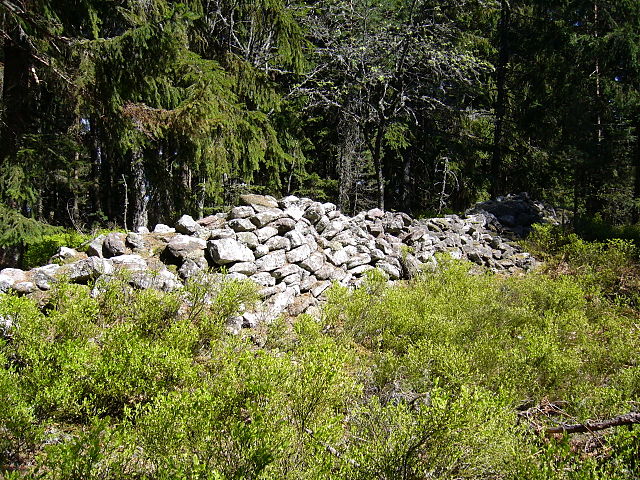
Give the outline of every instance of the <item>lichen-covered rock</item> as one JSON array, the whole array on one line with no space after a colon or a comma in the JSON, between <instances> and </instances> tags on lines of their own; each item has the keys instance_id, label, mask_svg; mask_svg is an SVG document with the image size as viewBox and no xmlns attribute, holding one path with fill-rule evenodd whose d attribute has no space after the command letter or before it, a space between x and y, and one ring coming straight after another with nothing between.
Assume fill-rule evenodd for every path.
<instances>
[{"instance_id":1,"label":"lichen-covered rock","mask_svg":"<svg viewBox=\"0 0 640 480\"><path fill-rule=\"evenodd\" d=\"M288 232L294 229L296 225L296 223L293 219L284 217L285 218L280 218L270 223L269 226L274 228L278 231L278 235L284 235Z\"/></svg>"},{"instance_id":2,"label":"lichen-covered rock","mask_svg":"<svg viewBox=\"0 0 640 480\"><path fill-rule=\"evenodd\" d=\"M278 201L273 197L260 195L250 194L242 195L240 197L241 204L254 207L278 208L279 206Z\"/></svg>"},{"instance_id":3,"label":"lichen-covered rock","mask_svg":"<svg viewBox=\"0 0 640 480\"><path fill-rule=\"evenodd\" d=\"M40 267L32 269L34 281L37 287L42 290L49 290L53 284L57 279L61 266L57 264L51 264Z\"/></svg>"},{"instance_id":4,"label":"lichen-covered rock","mask_svg":"<svg viewBox=\"0 0 640 480\"><path fill-rule=\"evenodd\" d=\"M16 282L9 276L1 274L0 275L0 293L5 293L9 291Z\"/></svg>"},{"instance_id":5,"label":"lichen-covered rock","mask_svg":"<svg viewBox=\"0 0 640 480\"><path fill-rule=\"evenodd\" d=\"M256 230L256 226L250 219L246 218L237 218L228 221L227 223L230 228L236 232L248 232Z\"/></svg>"},{"instance_id":6,"label":"lichen-covered rock","mask_svg":"<svg viewBox=\"0 0 640 480\"><path fill-rule=\"evenodd\" d=\"M254 232L256 235L260 243L264 243L270 238L274 236L278 235L278 229L271 226L266 226L259 229Z\"/></svg>"},{"instance_id":7,"label":"lichen-covered rock","mask_svg":"<svg viewBox=\"0 0 640 480\"><path fill-rule=\"evenodd\" d=\"M159 233L163 234L168 233L175 233L176 229L168 226L169 225L161 224L157 224L154 228L153 232L155 233Z\"/></svg>"},{"instance_id":8,"label":"lichen-covered rock","mask_svg":"<svg viewBox=\"0 0 640 480\"><path fill-rule=\"evenodd\" d=\"M235 262L250 262L255 260L254 254L249 248L237 241L231 238L222 238L215 240L210 240L208 243L208 250L211 257L214 262L219 265L226 265Z\"/></svg>"},{"instance_id":9,"label":"lichen-covered rock","mask_svg":"<svg viewBox=\"0 0 640 480\"><path fill-rule=\"evenodd\" d=\"M91 241L88 245L86 252L88 256L92 256L103 257L103 243L107 235L102 234L104 235L100 235Z\"/></svg>"},{"instance_id":10,"label":"lichen-covered rock","mask_svg":"<svg viewBox=\"0 0 640 480\"><path fill-rule=\"evenodd\" d=\"M250 206L239 206L231 209L229 216L230 219L242 219L250 217L254 215L255 213L254 209Z\"/></svg>"},{"instance_id":11,"label":"lichen-covered rock","mask_svg":"<svg viewBox=\"0 0 640 480\"><path fill-rule=\"evenodd\" d=\"M125 235L121 233L109 233L105 238L103 242L102 251L104 257L107 258L126 254L127 250L125 243Z\"/></svg>"},{"instance_id":12,"label":"lichen-covered rock","mask_svg":"<svg viewBox=\"0 0 640 480\"><path fill-rule=\"evenodd\" d=\"M240 232L236 234L236 239L241 243L245 245L252 250L256 248L260 243L256 234L252 232Z\"/></svg>"},{"instance_id":13,"label":"lichen-covered rock","mask_svg":"<svg viewBox=\"0 0 640 480\"><path fill-rule=\"evenodd\" d=\"M201 257L203 258L207 243L203 240L197 237L179 234L174 237L167 245L166 249L170 255L181 263L188 259L195 259Z\"/></svg>"},{"instance_id":14,"label":"lichen-covered rock","mask_svg":"<svg viewBox=\"0 0 640 480\"><path fill-rule=\"evenodd\" d=\"M284 250L277 250L270 253L260 258L255 261L258 271L263 272L270 272L284 266L287 262L286 258L286 254Z\"/></svg>"},{"instance_id":15,"label":"lichen-covered rock","mask_svg":"<svg viewBox=\"0 0 640 480\"><path fill-rule=\"evenodd\" d=\"M269 249L270 251L279 250L283 250L287 251L291 249L291 244L290 240L284 237L278 236L274 236L267 240L265 244Z\"/></svg>"},{"instance_id":16,"label":"lichen-covered rock","mask_svg":"<svg viewBox=\"0 0 640 480\"><path fill-rule=\"evenodd\" d=\"M197 233L202 227L189 215L184 215L176 222L175 230L179 233L187 235L193 235Z\"/></svg>"},{"instance_id":17,"label":"lichen-covered rock","mask_svg":"<svg viewBox=\"0 0 640 480\"><path fill-rule=\"evenodd\" d=\"M280 218L283 214L282 210L278 209L268 209L254 215L249 219L257 226L255 227L261 228L276 220Z\"/></svg>"},{"instance_id":18,"label":"lichen-covered rock","mask_svg":"<svg viewBox=\"0 0 640 480\"><path fill-rule=\"evenodd\" d=\"M146 260L139 255L133 254L126 254L109 258L115 268L127 270L132 271L140 271L147 270L148 266Z\"/></svg>"},{"instance_id":19,"label":"lichen-covered rock","mask_svg":"<svg viewBox=\"0 0 640 480\"><path fill-rule=\"evenodd\" d=\"M76 262L64 265L60 270L61 275L67 277L70 281L80 283L85 283L91 279L95 279L102 275L108 275L114 273L114 267L111 260L97 257L90 257Z\"/></svg>"},{"instance_id":20,"label":"lichen-covered rock","mask_svg":"<svg viewBox=\"0 0 640 480\"><path fill-rule=\"evenodd\" d=\"M291 250L286 253L286 258L289 263L298 263L303 261L310 257L312 252L312 248L306 244L301 245L301 246Z\"/></svg>"},{"instance_id":21,"label":"lichen-covered rock","mask_svg":"<svg viewBox=\"0 0 640 480\"><path fill-rule=\"evenodd\" d=\"M325 261L325 255L319 251L315 251L301 261L292 263L299 263L300 266L306 270L313 273L317 272L324 265Z\"/></svg>"},{"instance_id":22,"label":"lichen-covered rock","mask_svg":"<svg viewBox=\"0 0 640 480\"><path fill-rule=\"evenodd\" d=\"M132 232L128 232L125 242L128 246L135 250L143 250L146 246L144 238L142 234Z\"/></svg>"},{"instance_id":23,"label":"lichen-covered rock","mask_svg":"<svg viewBox=\"0 0 640 480\"><path fill-rule=\"evenodd\" d=\"M258 271L258 267L255 262L238 262L229 268L229 273L240 273L247 276L250 276L254 274Z\"/></svg>"}]
</instances>

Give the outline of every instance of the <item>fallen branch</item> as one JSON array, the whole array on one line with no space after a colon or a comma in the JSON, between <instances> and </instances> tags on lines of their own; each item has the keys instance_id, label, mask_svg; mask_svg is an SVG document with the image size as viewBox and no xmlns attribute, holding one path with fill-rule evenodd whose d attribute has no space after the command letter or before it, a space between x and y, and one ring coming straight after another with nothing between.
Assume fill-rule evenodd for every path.
<instances>
[{"instance_id":1,"label":"fallen branch","mask_svg":"<svg viewBox=\"0 0 640 480\"><path fill-rule=\"evenodd\" d=\"M562 424L556 427L546 428L545 431L546 434L553 434L566 433L570 434L575 433L582 433L602 430L618 426L627 425L640 424L640 412L633 412L602 421L587 421L582 424Z\"/></svg>"}]
</instances>

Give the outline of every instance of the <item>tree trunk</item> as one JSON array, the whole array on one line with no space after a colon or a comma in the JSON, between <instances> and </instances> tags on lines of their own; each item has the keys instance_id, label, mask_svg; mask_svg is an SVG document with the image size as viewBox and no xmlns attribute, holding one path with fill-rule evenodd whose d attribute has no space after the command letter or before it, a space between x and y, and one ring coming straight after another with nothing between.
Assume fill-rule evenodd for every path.
<instances>
[{"instance_id":1,"label":"tree trunk","mask_svg":"<svg viewBox=\"0 0 640 480\"><path fill-rule=\"evenodd\" d=\"M636 139L634 161L634 202L632 223L636 224L640 219L640 117L636 116L636 120L635 131Z\"/></svg>"},{"instance_id":2,"label":"tree trunk","mask_svg":"<svg viewBox=\"0 0 640 480\"><path fill-rule=\"evenodd\" d=\"M510 6L507 0L501 0L501 15L498 27L498 35L499 47L498 58L496 68L496 78L497 94L494 109L495 114L494 127L493 149L490 167L491 197L495 197L503 193L502 164L503 159L502 157L504 129L504 122L506 111L507 94L506 89L506 75L509 58L509 44L508 40L510 25Z\"/></svg>"},{"instance_id":3,"label":"tree trunk","mask_svg":"<svg viewBox=\"0 0 640 480\"><path fill-rule=\"evenodd\" d=\"M90 197L92 208L92 213L96 214L100 213L104 213L100 191L101 173L102 164L101 157L101 151L99 141L99 136L95 119L91 119L89 123L91 143L90 146L91 173L91 180Z\"/></svg>"},{"instance_id":4,"label":"tree trunk","mask_svg":"<svg viewBox=\"0 0 640 480\"><path fill-rule=\"evenodd\" d=\"M25 33L20 26L16 24L9 29L9 34L5 37L3 46L4 62L3 98L4 116L0 133L0 162L5 162L7 158L11 157L17 153L22 136L27 133L33 120L34 114L31 103L33 85L32 78L34 78L35 72Z\"/></svg>"},{"instance_id":5,"label":"tree trunk","mask_svg":"<svg viewBox=\"0 0 640 480\"><path fill-rule=\"evenodd\" d=\"M149 201L148 190L148 180L145 172L144 163L144 158L141 150L135 150L132 155L132 161L131 165L132 175L132 203L133 207L132 218L132 227L134 231L139 227L148 227L148 205Z\"/></svg>"},{"instance_id":6,"label":"tree trunk","mask_svg":"<svg viewBox=\"0 0 640 480\"><path fill-rule=\"evenodd\" d=\"M372 153L374 165L376 169L377 175L378 205L381 210L385 210L385 182L382 158L382 141L384 136L385 126L382 122L378 127L376 134L375 142Z\"/></svg>"},{"instance_id":7,"label":"tree trunk","mask_svg":"<svg viewBox=\"0 0 640 480\"><path fill-rule=\"evenodd\" d=\"M407 152L404 157L403 174L402 206L403 210L412 213L414 198L414 186L412 174L412 160L411 153Z\"/></svg>"}]
</instances>

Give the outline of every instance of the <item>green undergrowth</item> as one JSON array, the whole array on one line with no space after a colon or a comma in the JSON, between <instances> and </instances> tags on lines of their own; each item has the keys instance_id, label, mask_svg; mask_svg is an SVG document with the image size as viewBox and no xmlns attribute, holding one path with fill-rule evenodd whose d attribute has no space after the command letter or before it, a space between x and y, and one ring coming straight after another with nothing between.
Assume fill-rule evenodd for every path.
<instances>
[{"instance_id":1,"label":"green undergrowth","mask_svg":"<svg viewBox=\"0 0 640 480\"><path fill-rule=\"evenodd\" d=\"M634 239L613 236L594 241L589 241L575 233L567 233L558 227L537 224L530 235L523 243L524 248L545 261L544 272L552 276L569 276L580 283L587 292L595 297L603 296L619 305L625 305L636 309L640 308L640 251Z\"/></svg>"},{"instance_id":2,"label":"green undergrowth","mask_svg":"<svg viewBox=\"0 0 640 480\"><path fill-rule=\"evenodd\" d=\"M183 292L134 291L121 281L100 287L101 294L91 296L89 287L61 283L39 304L25 297L0 295L0 317L11 322L0 342L0 464L5 478L90 479L552 479L639 478L640 426L621 427L594 434L549 437L543 429L557 424L609 418L638 409L640 394L640 327L633 310L616 305L579 275L534 274L507 278L490 275L468 275L469 264L442 261L439 269L404 284L390 285L376 272L356 291L333 286L319 320L303 314L292 322L282 319L236 336L226 332L225 320L256 301L256 290L249 284L228 281L211 287L194 282Z\"/></svg>"}]
</instances>

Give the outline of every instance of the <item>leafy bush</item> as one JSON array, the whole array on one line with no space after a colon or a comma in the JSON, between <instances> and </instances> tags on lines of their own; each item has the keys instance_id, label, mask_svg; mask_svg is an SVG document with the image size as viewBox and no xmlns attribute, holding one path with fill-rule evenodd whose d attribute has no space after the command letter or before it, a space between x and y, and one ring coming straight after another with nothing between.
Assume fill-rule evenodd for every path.
<instances>
[{"instance_id":1,"label":"leafy bush","mask_svg":"<svg viewBox=\"0 0 640 480\"><path fill-rule=\"evenodd\" d=\"M552 439L537 433L558 421L571 423L614 416L635 409L640 389L640 330L628 307L618 308L580 273L570 276L539 274L509 278L468 274L469 264L441 260L440 269L403 284L389 285L379 272L373 272L357 291L334 286L319 320L303 314L290 324L285 318L238 336L226 333L224 322L257 299L254 285L206 276L179 292L134 291L124 278L98 285L92 298L90 287L57 284L42 307L26 297L0 295L0 315L13 323L0 347L0 395L10 400L0 415L2 474L11 478L298 479L496 478L555 479L632 478L639 475L640 428L622 429L598 436ZM567 253L594 262L590 247L573 241ZM623 252L625 246L613 246L601 252Z\"/></svg>"},{"instance_id":2,"label":"leafy bush","mask_svg":"<svg viewBox=\"0 0 640 480\"><path fill-rule=\"evenodd\" d=\"M73 230L69 230L61 233L46 234L36 239L31 239L26 242L22 263L24 268L31 268L47 264L50 258L57 253L58 249L63 246L77 249L83 246L87 241L91 240L91 236L79 233Z\"/></svg>"}]
</instances>

